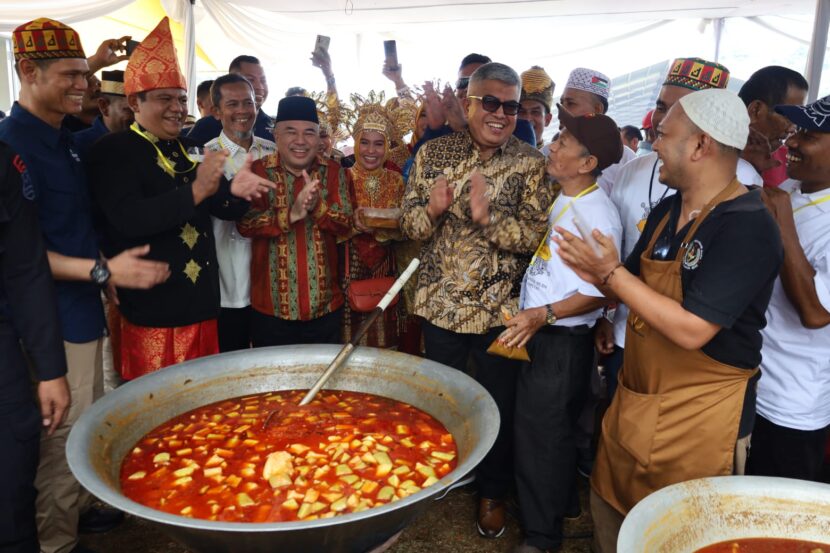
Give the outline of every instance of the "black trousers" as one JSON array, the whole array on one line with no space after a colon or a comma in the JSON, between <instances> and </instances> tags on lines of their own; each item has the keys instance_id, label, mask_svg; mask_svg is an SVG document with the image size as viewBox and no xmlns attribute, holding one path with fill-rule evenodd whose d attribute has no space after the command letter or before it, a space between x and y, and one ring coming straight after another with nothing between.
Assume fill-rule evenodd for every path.
<instances>
[{"instance_id":1,"label":"black trousers","mask_svg":"<svg viewBox=\"0 0 830 553\"><path fill-rule=\"evenodd\" d=\"M252 309L251 324L251 338L254 347L300 344L336 344L341 342L341 331L343 312L342 308L315 319L303 321L286 320L264 314Z\"/></svg>"},{"instance_id":2,"label":"black trousers","mask_svg":"<svg viewBox=\"0 0 830 553\"><path fill-rule=\"evenodd\" d=\"M249 306L242 308L221 308L217 321L219 346L220 352L227 352L251 348L252 339L251 334L251 321L253 309Z\"/></svg>"},{"instance_id":3,"label":"black trousers","mask_svg":"<svg viewBox=\"0 0 830 553\"><path fill-rule=\"evenodd\" d=\"M583 326L573 330L562 327L553 327L539 331L527 345L531 363L522 363L516 389L515 434L515 458L516 484L526 542L541 549L554 548L562 543L562 520L577 500L576 481L577 438L576 425L587 396L594 362L593 336L589 328Z\"/></svg>"},{"instance_id":4,"label":"black trousers","mask_svg":"<svg viewBox=\"0 0 830 553\"><path fill-rule=\"evenodd\" d=\"M624 349L615 345L612 353L605 357L603 361L605 370L607 397L608 402L612 400L617 388L618 380L618 374L622 367L624 354Z\"/></svg>"},{"instance_id":5,"label":"black trousers","mask_svg":"<svg viewBox=\"0 0 830 553\"><path fill-rule=\"evenodd\" d=\"M521 363L485 353L490 344L505 328L494 328L485 334L466 334L449 331L424 321L422 329L424 337L426 358L471 374L493 397L500 413L501 423L495 444L478 466L476 473L476 479L480 496L491 499L504 499L513 484L513 414L515 403L515 381Z\"/></svg>"},{"instance_id":6,"label":"black trousers","mask_svg":"<svg viewBox=\"0 0 830 553\"><path fill-rule=\"evenodd\" d=\"M793 429L777 425L758 414L753 428L749 456L747 463L747 474L766 476L773 476L815 481L820 481L829 427L811 431Z\"/></svg>"},{"instance_id":7,"label":"black trousers","mask_svg":"<svg viewBox=\"0 0 830 553\"><path fill-rule=\"evenodd\" d=\"M39 548L35 518L35 501L37 493L34 484L39 458L41 423L39 410L32 401L24 401L11 412L0 417L0 476L0 553L39 553Z\"/></svg>"}]
</instances>

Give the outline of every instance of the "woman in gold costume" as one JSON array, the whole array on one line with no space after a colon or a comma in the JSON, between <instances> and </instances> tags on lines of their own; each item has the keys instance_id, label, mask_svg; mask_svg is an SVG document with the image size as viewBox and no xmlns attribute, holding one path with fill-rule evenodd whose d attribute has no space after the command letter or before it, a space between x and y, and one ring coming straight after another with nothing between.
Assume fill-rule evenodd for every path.
<instances>
[{"instance_id":1,"label":"woman in gold costume","mask_svg":"<svg viewBox=\"0 0 830 553\"><path fill-rule=\"evenodd\" d=\"M399 209L403 199L404 185L401 173L384 167L394 143L401 141L391 115L381 104L367 104L356 109L357 118L352 133L355 143L355 164L350 170L354 187L352 200L355 207L355 234L344 244L344 284L347 288L350 281L398 275L395 251L395 241L402 239L399 230L370 228L363 223L366 208L389 209ZM360 341L362 345L386 348L397 347L399 338L399 313L402 301L394 308L389 308ZM367 314L353 311L347 303L344 312L343 339L348 342Z\"/></svg>"}]
</instances>

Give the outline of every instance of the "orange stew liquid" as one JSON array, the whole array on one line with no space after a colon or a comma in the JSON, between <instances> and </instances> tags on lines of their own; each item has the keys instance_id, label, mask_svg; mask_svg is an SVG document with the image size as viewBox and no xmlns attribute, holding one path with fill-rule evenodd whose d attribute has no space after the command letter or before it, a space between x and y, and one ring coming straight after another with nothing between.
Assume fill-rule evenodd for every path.
<instances>
[{"instance_id":1,"label":"orange stew liquid","mask_svg":"<svg viewBox=\"0 0 830 553\"><path fill-rule=\"evenodd\" d=\"M231 522L266 522L310 520L361 511L401 499L433 484L455 468L458 456L453 438L439 421L413 406L387 398L357 392L323 391L306 407L297 406L305 391L294 390L237 397L201 407L165 422L138 441L121 465L121 492L134 501L165 512L188 517Z\"/></svg>"},{"instance_id":2,"label":"orange stew liquid","mask_svg":"<svg viewBox=\"0 0 830 553\"><path fill-rule=\"evenodd\" d=\"M770 538L753 538L747 539L725 541L699 549L694 553L830 553L830 545L798 540Z\"/></svg>"}]
</instances>

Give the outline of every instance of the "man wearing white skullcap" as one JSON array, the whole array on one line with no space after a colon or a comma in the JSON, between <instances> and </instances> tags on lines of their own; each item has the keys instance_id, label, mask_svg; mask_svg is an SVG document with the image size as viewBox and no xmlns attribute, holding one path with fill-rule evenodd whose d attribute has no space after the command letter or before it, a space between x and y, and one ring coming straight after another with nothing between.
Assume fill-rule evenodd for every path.
<instances>
[{"instance_id":1,"label":"man wearing white skullcap","mask_svg":"<svg viewBox=\"0 0 830 553\"><path fill-rule=\"evenodd\" d=\"M578 117L589 114L605 114L609 106L609 98L611 90L611 81L606 75L596 70L585 68L575 68L570 74L560 100L561 105L573 116ZM622 157L619 162L606 168L598 178L597 183L606 193L610 195L620 169L629 161L635 158L637 154L630 148L624 145ZM546 157L549 152L543 147L542 152Z\"/></svg>"},{"instance_id":2,"label":"man wearing white skullcap","mask_svg":"<svg viewBox=\"0 0 830 553\"><path fill-rule=\"evenodd\" d=\"M748 191L736 178L737 159L748 138L749 122L745 106L733 93L720 89L709 89L683 96L660 123L654 148L663 163L659 170L660 181L678 192L653 208L637 246L623 264L611 239L594 230L593 237L598 243L600 256L584 241L562 229L558 240L562 259L611 298L619 299L630 307L623 365L619 386L606 415L591 480L595 549L601 553L615 552L617 535L625 514L642 498L668 485L697 478L743 472L746 447L738 438L747 438L754 421L755 394L765 313L784 254L778 227L764 206L760 190Z\"/></svg>"}]
</instances>

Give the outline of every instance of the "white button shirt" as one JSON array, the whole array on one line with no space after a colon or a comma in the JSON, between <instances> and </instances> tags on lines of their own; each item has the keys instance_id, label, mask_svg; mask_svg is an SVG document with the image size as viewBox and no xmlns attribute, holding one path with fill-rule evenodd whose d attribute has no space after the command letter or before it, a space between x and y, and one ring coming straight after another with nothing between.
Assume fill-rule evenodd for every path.
<instances>
[{"instance_id":1,"label":"white button shirt","mask_svg":"<svg viewBox=\"0 0 830 553\"><path fill-rule=\"evenodd\" d=\"M222 308L243 308L250 305L250 274L251 252L250 240L239 234L235 222L213 218L213 227L219 266L221 303ZM248 151L235 143L222 131L218 137L205 144L205 150L217 151L223 149L230 151L224 169L225 178L232 179L244 164ZM250 152L256 160L276 152L276 143L254 136Z\"/></svg>"}]
</instances>

